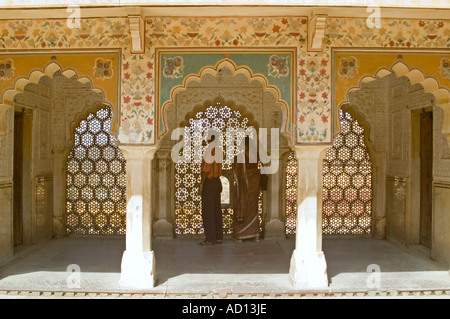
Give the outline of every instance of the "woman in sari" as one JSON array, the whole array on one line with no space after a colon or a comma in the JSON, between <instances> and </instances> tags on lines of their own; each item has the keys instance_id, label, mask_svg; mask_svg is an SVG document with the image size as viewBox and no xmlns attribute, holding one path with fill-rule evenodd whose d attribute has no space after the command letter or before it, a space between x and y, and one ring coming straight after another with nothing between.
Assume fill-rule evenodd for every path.
<instances>
[{"instance_id":1,"label":"woman in sari","mask_svg":"<svg viewBox=\"0 0 450 319\"><path fill-rule=\"evenodd\" d=\"M259 240L260 236L260 225L258 213L258 206L260 191L260 172L257 161L254 163L249 163L249 150L247 141L246 140L245 151L245 163L234 163L233 169L235 184L233 195L233 236L235 240L240 241L247 239Z\"/></svg>"}]
</instances>

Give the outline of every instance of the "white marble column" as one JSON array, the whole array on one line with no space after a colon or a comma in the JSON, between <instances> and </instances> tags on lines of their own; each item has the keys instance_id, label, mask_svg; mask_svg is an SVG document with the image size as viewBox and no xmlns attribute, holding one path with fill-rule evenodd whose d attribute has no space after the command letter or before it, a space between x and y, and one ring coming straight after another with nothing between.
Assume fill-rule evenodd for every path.
<instances>
[{"instance_id":1,"label":"white marble column","mask_svg":"<svg viewBox=\"0 0 450 319\"><path fill-rule=\"evenodd\" d=\"M153 225L153 236L156 238L173 238L174 236L173 226L169 221L171 209L171 199L174 192L171 191L170 178L169 174L171 162L170 155L170 151L159 150L157 156L158 158L153 162L157 165L158 185L155 191L157 195L155 206L156 210L155 215L156 221Z\"/></svg>"},{"instance_id":2,"label":"white marble column","mask_svg":"<svg viewBox=\"0 0 450 319\"><path fill-rule=\"evenodd\" d=\"M308 290L314 290L327 289L328 285L327 268L325 256L322 250L322 163L326 150L330 146L320 146L304 146L296 147L296 155L298 163L297 217L296 238L295 249L291 258L291 262L289 276L291 283L295 289Z\"/></svg>"},{"instance_id":3,"label":"white marble column","mask_svg":"<svg viewBox=\"0 0 450 319\"><path fill-rule=\"evenodd\" d=\"M127 208L126 241L126 249L122 257L120 286L124 288L145 289L154 287L155 275L155 258L151 246L151 162L156 151L156 147L144 146L122 146L118 146L121 149L126 160L127 182Z\"/></svg>"}]
</instances>

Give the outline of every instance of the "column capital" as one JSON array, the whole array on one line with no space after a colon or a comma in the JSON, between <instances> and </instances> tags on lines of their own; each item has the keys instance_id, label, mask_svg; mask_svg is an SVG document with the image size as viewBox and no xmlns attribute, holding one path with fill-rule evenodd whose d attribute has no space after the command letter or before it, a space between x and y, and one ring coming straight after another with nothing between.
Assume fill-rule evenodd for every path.
<instances>
[{"instance_id":1,"label":"column capital","mask_svg":"<svg viewBox=\"0 0 450 319\"><path fill-rule=\"evenodd\" d=\"M332 144L328 145L299 145L295 146L295 150L297 160L303 159L307 160L308 159L318 159L325 156L325 154L326 150L330 148Z\"/></svg>"},{"instance_id":2,"label":"column capital","mask_svg":"<svg viewBox=\"0 0 450 319\"><path fill-rule=\"evenodd\" d=\"M154 157L156 150L156 146L136 145L127 145L121 144L123 145L118 145L119 149L122 151L124 156L126 160L152 160Z\"/></svg>"}]
</instances>

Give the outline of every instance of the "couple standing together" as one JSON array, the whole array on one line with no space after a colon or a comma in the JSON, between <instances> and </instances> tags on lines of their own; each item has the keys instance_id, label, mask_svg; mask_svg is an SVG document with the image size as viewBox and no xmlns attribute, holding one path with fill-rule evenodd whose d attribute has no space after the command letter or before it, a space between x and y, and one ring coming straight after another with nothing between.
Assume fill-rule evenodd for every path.
<instances>
[{"instance_id":1,"label":"couple standing together","mask_svg":"<svg viewBox=\"0 0 450 319\"><path fill-rule=\"evenodd\" d=\"M258 214L258 202L260 191L260 172L258 167L258 163L250 163L249 158L249 139L245 138L245 163L233 163L233 173L235 181L235 186L232 190L233 208L233 236L235 240L241 241L245 239L252 239L259 240L260 232L260 228ZM201 174L201 184L199 192L202 197L202 210L203 224L206 238L199 245L212 245L222 243L223 237L223 227L220 194L222 190L222 185L220 179L222 175L222 163L215 161L210 157L202 161ZM215 147L209 155L214 156L217 149ZM216 157L222 159L222 154ZM215 140L213 136L210 141Z\"/></svg>"}]
</instances>

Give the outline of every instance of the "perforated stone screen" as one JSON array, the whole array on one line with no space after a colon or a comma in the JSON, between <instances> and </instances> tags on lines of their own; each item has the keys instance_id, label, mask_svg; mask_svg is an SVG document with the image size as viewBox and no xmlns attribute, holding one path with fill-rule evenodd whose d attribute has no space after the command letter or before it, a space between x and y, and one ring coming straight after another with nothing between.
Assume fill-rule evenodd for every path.
<instances>
[{"instance_id":1,"label":"perforated stone screen","mask_svg":"<svg viewBox=\"0 0 450 319\"><path fill-rule=\"evenodd\" d=\"M185 126L186 132L189 132L190 140L185 134L185 149L190 148L190 155L189 159L181 157L175 165L175 230L176 234L200 234L204 233L202 216L201 197L198 192L200 184L201 161L203 152L205 147L203 137L203 133L208 129L212 128L220 132L220 137L217 145L222 148L224 157L222 166L223 170L223 175L227 176L233 184L232 173L232 164L228 159L237 155L240 151L240 142L239 135L228 134L230 129L243 129L244 131L248 129L248 118L243 116L240 112L227 105L217 102L208 106L204 112L198 112L189 122L189 126ZM223 228L224 234L228 234L232 233L232 222L233 210L230 202L230 205L222 206ZM262 196L260 196L260 217L262 212Z\"/></svg>"},{"instance_id":2,"label":"perforated stone screen","mask_svg":"<svg viewBox=\"0 0 450 319\"><path fill-rule=\"evenodd\" d=\"M126 228L126 173L125 160L116 140L110 133L111 118L112 114L110 108L100 109L96 114L90 114L87 119L82 121L75 131L75 144L68 157L67 163L66 196L66 207L67 211L66 228L68 234L97 234L120 235L125 234Z\"/></svg>"},{"instance_id":3,"label":"perforated stone screen","mask_svg":"<svg viewBox=\"0 0 450 319\"><path fill-rule=\"evenodd\" d=\"M341 131L335 138L332 146L327 152L323 164L323 234L367 234L371 233L371 226L372 214L371 210L372 190L372 165L368 151L364 141L364 129L347 113L340 112Z\"/></svg>"},{"instance_id":4,"label":"perforated stone screen","mask_svg":"<svg viewBox=\"0 0 450 319\"><path fill-rule=\"evenodd\" d=\"M291 151L288 157L286 164L286 196L285 200L286 206L286 222L285 220L286 228L286 234L295 234L296 230L297 203L298 166L298 163L294 151Z\"/></svg>"}]
</instances>

